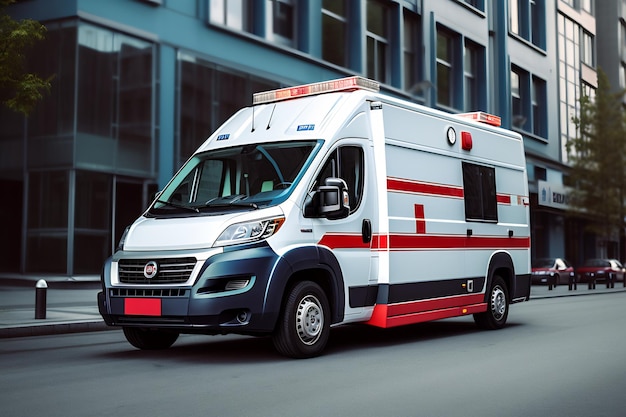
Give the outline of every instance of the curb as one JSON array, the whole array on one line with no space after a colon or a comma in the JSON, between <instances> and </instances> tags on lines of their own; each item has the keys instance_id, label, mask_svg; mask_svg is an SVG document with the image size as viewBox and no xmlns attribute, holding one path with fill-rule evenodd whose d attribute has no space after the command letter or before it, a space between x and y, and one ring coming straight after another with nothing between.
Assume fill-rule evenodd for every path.
<instances>
[{"instance_id":1,"label":"curb","mask_svg":"<svg viewBox=\"0 0 626 417\"><path fill-rule=\"evenodd\" d=\"M107 326L102 320L92 320L94 321L72 322L64 322L51 324L37 325L28 325L4 328L0 329L0 339L7 338L12 338L36 336L90 332L109 330L118 330L118 328Z\"/></svg>"}]
</instances>

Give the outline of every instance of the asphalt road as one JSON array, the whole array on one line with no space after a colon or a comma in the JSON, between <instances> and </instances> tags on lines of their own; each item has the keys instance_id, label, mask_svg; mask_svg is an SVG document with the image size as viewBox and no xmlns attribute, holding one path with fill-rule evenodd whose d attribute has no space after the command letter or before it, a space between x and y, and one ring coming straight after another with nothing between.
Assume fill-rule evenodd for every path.
<instances>
[{"instance_id":1,"label":"asphalt road","mask_svg":"<svg viewBox=\"0 0 626 417\"><path fill-rule=\"evenodd\" d=\"M352 326L333 329L326 356L307 360L284 359L273 352L270 339L233 336L184 336L168 351L146 352L133 349L118 331L7 339L0 341L0 415L4 417L25 416L134 416L432 416L508 416L595 416L624 417L626 413L626 293L621 293L533 300L511 307L508 327L499 331L478 331L469 317L385 330L361 326Z\"/></svg>"}]
</instances>

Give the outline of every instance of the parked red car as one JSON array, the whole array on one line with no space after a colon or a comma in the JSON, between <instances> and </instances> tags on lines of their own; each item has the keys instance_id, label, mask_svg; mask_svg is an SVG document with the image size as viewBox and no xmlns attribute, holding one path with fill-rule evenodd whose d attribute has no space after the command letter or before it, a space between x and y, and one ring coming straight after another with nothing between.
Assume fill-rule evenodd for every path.
<instances>
[{"instance_id":1,"label":"parked red car","mask_svg":"<svg viewBox=\"0 0 626 417\"><path fill-rule=\"evenodd\" d=\"M606 282L607 279L611 279L613 282L624 281L624 276L626 271L622 264L618 260L612 259L605 259L595 258L586 260L581 266L576 269L576 272L579 282Z\"/></svg>"},{"instance_id":2,"label":"parked red car","mask_svg":"<svg viewBox=\"0 0 626 417\"><path fill-rule=\"evenodd\" d=\"M574 277L574 266L566 260L562 258L541 258L533 261L531 275L533 284L550 284L554 285L563 284L568 284L570 276Z\"/></svg>"}]
</instances>

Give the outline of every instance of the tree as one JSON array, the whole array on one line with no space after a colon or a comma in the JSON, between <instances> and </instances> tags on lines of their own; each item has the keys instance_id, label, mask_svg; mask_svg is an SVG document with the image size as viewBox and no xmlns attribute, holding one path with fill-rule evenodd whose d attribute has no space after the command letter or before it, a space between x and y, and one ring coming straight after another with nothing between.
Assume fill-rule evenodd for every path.
<instances>
[{"instance_id":1,"label":"tree","mask_svg":"<svg viewBox=\"0 0 626 417\"><path fill-rule=\"evenodd\" d=\"M579 216L583 213L591 220L588 227L607 243L614 240L618 234L621 242L624 233L626 209L625 203L626 193L626 127L624 121L624 109L621 104L623 92L612 93L607 77L602 70L598 68L598 87L593 95L583 95L580 100L580 115L572 119L577 128L577 137L569 141L567 145L572 169L570 175L574 188L570 196L571 214Z\"/></svg>"},{"instance_id":2,"label":"tree","mask_svg":"<svg viewBox=\"0 0 626 417\"><path fill-rule=\"evenodd\" d=\"M45 38L46 28L38 22L31 19L16 21L7 14L6 7L16 2L16 0L0 0L0 102L11 110L28 115L37 103L50 88L50 79L44 80L35 74L26 72L26 53L31 46Z\"/></svg>"}]
</instances>

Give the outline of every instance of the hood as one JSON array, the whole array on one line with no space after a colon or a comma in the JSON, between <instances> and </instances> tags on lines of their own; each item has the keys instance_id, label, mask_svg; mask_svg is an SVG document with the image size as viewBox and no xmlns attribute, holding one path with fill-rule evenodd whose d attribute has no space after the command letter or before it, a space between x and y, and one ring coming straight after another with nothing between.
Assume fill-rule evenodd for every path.
<instances>
[{"instance_id":1,"label":"hood","mask_svg":"<svg viewBox=\"0 0 626 417\"><path fill-rule=\"evenodd\" d=\"M215 241L234 217L241 216L241 212L225 215L178 218L151 218L141 217L132 225L126 237L124 251L184 250L189 249L203 249L212 247Z\"/></svg>"}]
</instances>

